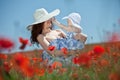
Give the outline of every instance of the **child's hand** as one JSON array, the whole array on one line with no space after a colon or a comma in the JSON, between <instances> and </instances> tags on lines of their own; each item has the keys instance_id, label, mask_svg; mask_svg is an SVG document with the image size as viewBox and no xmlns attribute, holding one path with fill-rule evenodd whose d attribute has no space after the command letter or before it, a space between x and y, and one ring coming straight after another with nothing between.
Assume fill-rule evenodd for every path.
<instances>
[{"instance_id":1,"label":"child's hand","mask_svg":"<svg viewBox=\"0 0 120 80\"><path fill-rule=\"evenodd\" d=\"M56 20L54 16L52 19L52 23L55 24L56 22Z\"/></svg>"},{"instance_id":2,"label":"child's hand","mask_svg":"<svg viewBox=\"0 0 120 80\"><path fill-rule=\"evenodd\" d=\"M53 17L52 20L53 23L55 21L55 17Z\"/></svg>"},{"instance_id":3,"label":"child's hand","mask_svg":"<svg viewBox=\"0 0 120 80\"><path fill-rule=\"evenodd\" d=\"M52 23L56 25L59 25L61 23L58 21L56 20L58 19L52 18Z\"/></svg>"}]
</instances>

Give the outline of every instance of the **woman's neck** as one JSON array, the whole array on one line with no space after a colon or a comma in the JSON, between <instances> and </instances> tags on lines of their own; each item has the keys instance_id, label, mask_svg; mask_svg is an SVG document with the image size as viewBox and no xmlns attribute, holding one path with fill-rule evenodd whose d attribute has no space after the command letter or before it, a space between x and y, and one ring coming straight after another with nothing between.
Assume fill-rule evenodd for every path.
<instances>
[{"instance_id":1,"label":"woman's neck","mask_svg":"<svg viewBox=\"0 0 120 80\"><path fill-rule=\"evenodd\" d=\"M47 36L45 35L51 31L51 30L48 32L42 32L42 35Z\"/></svg>"},{"instance_id":2,"label":"woman's neck","mask_svg":"<svg viewBox=\"0 0 120 80\"><path fill-rule=\"evenodd\" d=\"M42 32L42 35L46 36L47 33Z\"/></svg>"}]
</instances>

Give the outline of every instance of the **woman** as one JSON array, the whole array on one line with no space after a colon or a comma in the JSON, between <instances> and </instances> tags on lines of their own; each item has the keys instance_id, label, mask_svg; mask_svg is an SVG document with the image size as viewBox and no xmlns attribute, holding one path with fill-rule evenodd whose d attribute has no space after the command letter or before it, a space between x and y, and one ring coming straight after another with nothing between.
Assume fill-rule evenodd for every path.
<instances>
[{"instance_id":1,"label":"woman","mask_svg":"<svg viewBox=\"0 0 120 80\"><path fill-rule=\"evenodd\" d=\"M40 45L39 44L43 47L44 51L43 50L42 56L44 60L46 59L48 60L48 64L51 64L54 60L58 60L62 62L63 62L72 58L71 56L67 58L64 57L64 53L60 51L62 50L59 49L66 47L69 49L69 54L65 56L74 55L74 52L76 48L74 43L77 43L75 44L79 46L77 48L79 47L81 50L84 46L84 43L77 40L71 38L70 35L66 35L63 31L59 30L53 30L52 23L53 17L57 16L60 12L58 9L50 13L49 13L43 8L40 9L37 9L35 12L34 16L35 20L35 22L27 27L29 31L30 29L31 31L31 42L34 44ZM50 46L55 46L56 48L56 50L52 51L48 50L49 45ZM71 42L72 46L71 45L67 45L65 44L70 44ZM54 55L55 57L52 56ZM71 41L68 41L69 40ZM69 46L71 47L68 47ZM70 50L71 49L73 50Z\"/></svg>"}]
</instances>

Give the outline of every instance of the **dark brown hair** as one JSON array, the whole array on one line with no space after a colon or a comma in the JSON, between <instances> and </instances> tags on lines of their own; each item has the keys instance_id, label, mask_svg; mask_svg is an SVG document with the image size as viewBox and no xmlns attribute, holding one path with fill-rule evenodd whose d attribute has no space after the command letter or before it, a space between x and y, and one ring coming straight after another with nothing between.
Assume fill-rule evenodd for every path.
<instances>
[{"instance_id":1,"label":"dark brown hair","mask_svg":"<svg viewBox=\"0 0 120 80\"><path fill-rule=\"evenodd\" d=\"M42 34L42 31L44 27L44 22L41 23L37 24L36 24L32 26L32 28L30 40L32 44L37 44L38 47L39 41L38 43L37 36L40 34ZM53 26L54 25L52 25L51 30Z\"/></svg>"},{"instance_id":2,"label":"dark brown hair","mask_svg":"<svg viewBox=\"0 0 120 80\"><path fill-rule=\"evenodd\" d=\"M38 45L39 44L37 38L38 35L41 34L44 26L44 22L42 23L36 24L32 26L31 36L30 39L32 44L37 44Z\"/></svg>"}]
</instances>

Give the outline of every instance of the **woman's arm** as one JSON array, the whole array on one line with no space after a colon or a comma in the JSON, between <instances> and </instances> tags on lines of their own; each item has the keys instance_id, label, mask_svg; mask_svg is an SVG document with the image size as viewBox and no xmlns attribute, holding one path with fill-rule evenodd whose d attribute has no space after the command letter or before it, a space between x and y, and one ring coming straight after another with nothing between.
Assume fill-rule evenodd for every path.
<instances>
[{"instance_id":1,"label":"woman's arm","mask_svg":"<svg viewBox=\"0 0 120 80\"><path fill-rule=\"evenodd\" d=\"M56 50L52 51L48 50L49 44L49 43L43 35L39 35L37 38L38 41L44 50L48 52L46 53L48 53L53 56L53 55L56 56L65 56L65 54L60 50ZM68 50L68 54L66 56L74 55L75 51L74 50L70 50L69 52Z\"/></svg>"},{"instance_id":2,"label":"woman's arm","mask_svg":"<svg viewBox=\"0 0 120 80\"><path fill-rule=\"evenodd\" d=\"M59 56L63 56L63 53L60 51L55 51L57 50L53 51L48 50L49 44L49 43L43 35L39 35L37 38L38 41L44 50L51 55Z\"/></svg>"}]
</instances>

